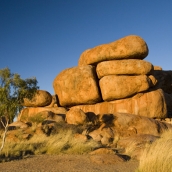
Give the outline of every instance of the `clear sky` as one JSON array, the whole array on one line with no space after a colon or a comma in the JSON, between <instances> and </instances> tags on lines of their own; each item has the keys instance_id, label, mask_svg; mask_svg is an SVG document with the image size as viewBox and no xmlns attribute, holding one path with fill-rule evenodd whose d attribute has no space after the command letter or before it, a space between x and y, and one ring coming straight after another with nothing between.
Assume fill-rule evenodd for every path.
<instances>
[{"instance_id":1,"label":"clear sky","mask_svg":"<svg viewBox=\"0 0 172 172\"><path fill-rule=\"evenodd\" d=\"M172 1L168 0L0 0L0 69L7 67L11 69L11 72L20 74L23 79L35 76L37 78L40 89L46 90L53 94L54 92L52 84L55 77L64 69L76 66L81 53L85 50L101 44L112 42L125 36L133 34L141 36L146 42L149 48L149 55L144 59L155 65L161 66L165 70L172 70Z\"/></svg>"}]
</instances>

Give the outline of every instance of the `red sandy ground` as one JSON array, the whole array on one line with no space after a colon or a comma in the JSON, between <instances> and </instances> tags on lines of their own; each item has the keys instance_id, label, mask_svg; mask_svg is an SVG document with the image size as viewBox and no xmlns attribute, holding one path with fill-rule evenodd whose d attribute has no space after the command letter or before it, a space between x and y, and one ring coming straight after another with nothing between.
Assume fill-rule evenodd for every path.
<instances>
[{"instance_id":1,"label":"red sandy ground","mask_svg":"<svg viewBox=\"0 0 172 172\"><path fill-rule=\"evenodd\" d=\"M134 172L137 168L139 164L139 162L138 161L132 160L124 162L118 162L111 164L104 163L94 162L90 159L91 155L39 155L35 156L30 156L26 158L21 160L17 160L8 162L0 163L0 171L5 172Z\"/></svg>"}]
</instances>

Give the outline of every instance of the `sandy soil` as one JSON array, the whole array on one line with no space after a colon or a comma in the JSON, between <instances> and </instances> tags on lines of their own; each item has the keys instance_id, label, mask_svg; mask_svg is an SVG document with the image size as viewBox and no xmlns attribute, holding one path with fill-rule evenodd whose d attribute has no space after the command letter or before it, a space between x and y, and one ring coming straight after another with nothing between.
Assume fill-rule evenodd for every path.
<instances>
[{"instance_id":1,"label":"sandy soil","mask_svg":"<svg viewBox=\"0 0 172 172\"><path fill-rule=\"evenodd\" d=\"M91 155L39 155L37 156L30 156L26 158L21 160L17 160L8 162L0 163L0 171L7 172L134 172L135 170L138 166L138 161L130 160L131 161L121 162L116 162L112 164L95 162L91 160Z\"/></svg>"}]
</instances>

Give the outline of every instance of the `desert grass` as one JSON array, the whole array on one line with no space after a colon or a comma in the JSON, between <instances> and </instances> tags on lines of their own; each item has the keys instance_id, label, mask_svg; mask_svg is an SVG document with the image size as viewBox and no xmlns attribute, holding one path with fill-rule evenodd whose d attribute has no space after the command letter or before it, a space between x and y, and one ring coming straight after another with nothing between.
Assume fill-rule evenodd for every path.
<instances>
[{"instance_id":1,"label":"desert grass","mask_svg":"<svg viewBox=\"0 0 172 172\"><path fill-rule=\"evenodd\" d=\"M0 155L0 161L4 161L3 160L7 161L13 159L19 159L24 157L28 155L32 155L49 154L53 155L54 154L84 154L96 149L96 148L100 147L100 144L91 139L86 140L78 139L75 135L77 130L76 128L76 132L72 127L67 127L69 128L58 128L58 132L49 136L48 136L44 134L36 135L36 134L31 138L28 140L22 140L18 142L10 142L6 141L3 149ZM1 138L0 141L1 143Z\"/></svg>"},{"instance_id":2,"label":"desert grass","mask_svg":"<svg viewBox=\"0 0 172 172\"><path fill-rule=\"evenodd\" d=\"M172 171L172 131L170 130L161 135L163 136L159 139L157 139L154 143L145 149L141 157L139 168L135 171L140 172L168 172Z\"/></svg>"}]
</instances>

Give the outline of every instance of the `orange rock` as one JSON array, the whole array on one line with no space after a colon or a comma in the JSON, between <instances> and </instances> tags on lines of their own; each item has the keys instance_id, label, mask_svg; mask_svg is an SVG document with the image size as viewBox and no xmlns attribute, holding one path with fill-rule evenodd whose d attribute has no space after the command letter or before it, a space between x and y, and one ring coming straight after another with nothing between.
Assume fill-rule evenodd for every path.
<instances>
[{"instance_id":1,"label":"orange rock","mask_svg":"<svg viewBox=\"0 0 172 172\"><path fill-rule=\"evenodd\" d=\"M89 49L83 52L80 57L78 64L79 66L84 65L93 64L97 64L98 62L111 60L120 59L144 59L148 54L148 48L146 43L141 37L134 35L129 35L114 42L107 44L100 45L91 49Z\"/></svg>"},{"instance_id":2,"label":"orange rock","mask_svg":"<svg viewBox=\"0 0 172 172\"><path fill-rule=\"evenodd\" d=\"M43 107L49 105L50 105L50 104L52 101L52 97L50 93L46 91L42 90L38 90L32 99L30 101L28 98L24 98L23 106L30 107Z\"/></svg>"},{"instance_id":3,"label":"orange rock","mask_svg":"<svg viewBox=\"0 0 172 172\"><path fill-rule=\"evenodd\" d=\"M151 73L152 69L153 71L153 66L152 64L148 62L143 60L133 59L129 59L127 60L116 60L106 61L99 63L98 64L96 68L97 73L98 77L98 78L102 78L103 76L112 75L143 75Z\"/></svg>"},{"instance_id":4,"label":"orange rock","mask_svg":"<svg viewBox=\"0 0 172 172\"><path fill-rule=\"evenodd\" d=\"M150 87L155 87L158 82L156 78L152 75L147 76L149 77L150 81Z\"/></svg>"},{"instance_id":5,"label":"orange rock","mask_svg":"<svg viewBox=\"0 0 172 172\"><path fill-rule=\"evenodd\" d=\"M117 134L121 137L125 137L134 136L138 134L148 134L156 136L159 136L164 132L169 129L172 129L172 125L167 123L160 122L154 119L146 117L135 115L123 113L116 113L114 114L115 118L114 123L114 127L110 127L115 131L113 132ZM133 130L135 132L130 132Z\"/></svg>"},{"instance_id":6,"label":"orange rock","mask_svg":"<svg viewBox=\"0 0 172 172\"><path fill-rule=\"evenodd\" d=\"M100 148L98 149L97 149L89 153L90 155L94 155L105 154L113 154L113 155L117 153L115 152L111 149L105 148Z\"/></svg>"},{"instance_id":7,"label":"orange rock","mask_svg":"<svg viewBox=\"0 0 172 172\"><path fill-rule=\"evenodd\" d=\"M83 104L93 104L99 102L100 102L101 98L98 87L96 75L95 68L89 65L86 66L70 68L62 71L55 79L53 83L54 90L57 95L59 99L59 102L61 106L69 106Z\"/></svg>"},{"instance_id":8,"label":"orange rock","mask_svg":"<svg viewBox=\"0 0 172 172\"><path fill-rule=\"evenodd\" d=\"M154 91L150 91L146 93L139 93L136 95L130 98L129 98L107 102L98 103L93 105L84 105L76 106L76 108L80 108L81 109L85 112L92 112L96 114L113 114L117 112L134 114L137 115L144 116L152 118L166 118L167 116L167 108L165 100L163 91L160 89Z\"/></svg>"},{"instance_id":9,"label":"orange rock","mask_svg":"<svg viewBox=\"0 0 172 172\"><path fill-rule=\"evenodd\" d=\"M162 67L158 66L154 66L154 70L162 70Z\"/></svg>"},{"instance_id":10,"label":"orange rock","mask_svg":"<svg viewBox=\"0 0 172 172\"><path fill-rule=\"evenodd\" d=\"M42 119L37 119L39 120L48 119L50 115L51 117L52 113L54 114L65 115L67 111L65 108L61 107L36 107L34 108L24 108L20 113L18 116L18 120L17 118L18 121L26 122L31 121L29 120L35 117L36 117L37 114L39 114L38 116ZM41 113L42 111L42 115Z\"/></svg>"},{"instance_id":11,"label":"orange rock","mask_svg":"<svg viewBox=\"0 0 172 172\"><path fill-rule=\"evenodd\" d=\"M110 101L124 98L129 97L137 93L145 91L149 89L151 83L149 78L145 75L129 76L123 75L119 76L115 75L111 75L107 76L102 77L99 82L101 93L102 93L102 97L104 101Z\"/></svg>"},{"instance_id":12,"label":"orange rock","mask_svg":"<svg viewBox=\"0 0 172 172\"><path fill-rule=\"evenodd\" d=\"M86 114L80 109L75 108L71 108L66 114L66 122L69 124L73 124L77 125L86 123L88 120Z\"/></svg>"}]
</instances>

